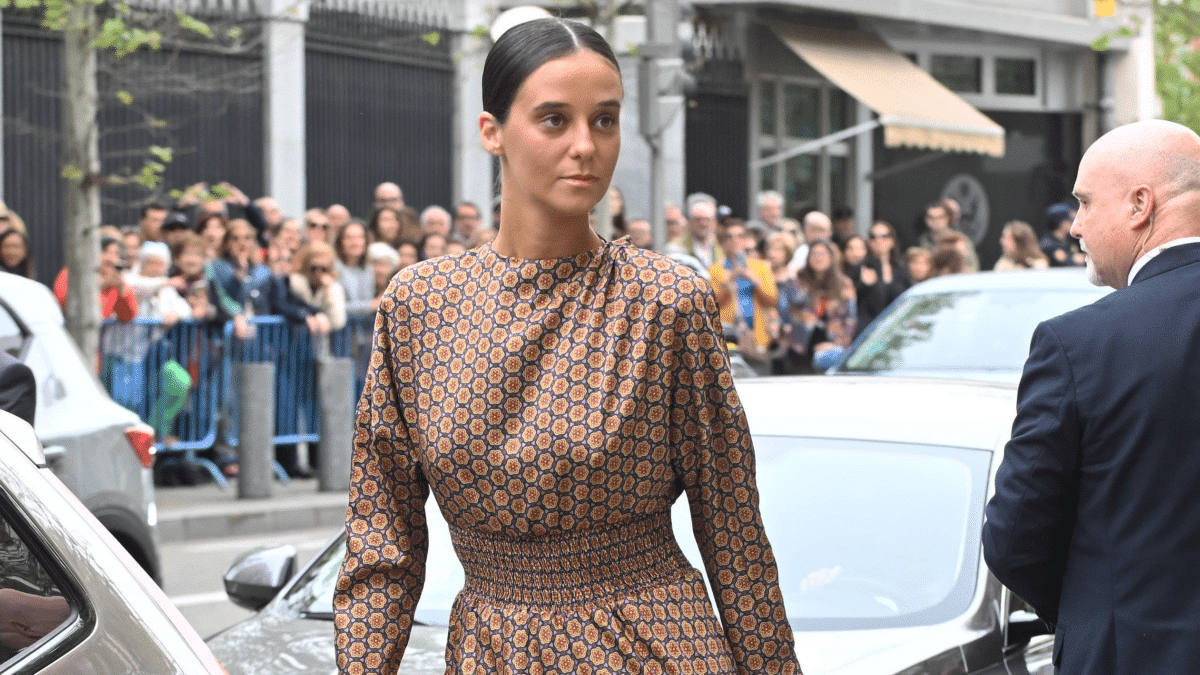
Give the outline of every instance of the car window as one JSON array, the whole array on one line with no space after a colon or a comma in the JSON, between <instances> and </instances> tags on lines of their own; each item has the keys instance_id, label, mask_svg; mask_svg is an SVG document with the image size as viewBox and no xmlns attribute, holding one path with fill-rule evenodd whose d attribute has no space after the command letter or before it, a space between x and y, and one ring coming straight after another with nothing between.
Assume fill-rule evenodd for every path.
<instances>
[{"instance_id":1,"label":"car window","mask_svg":"<svg viewBox=\"0 0 1200 675\"><path fill-rule=\"evenodd\" d=\"M61 589L40 557L35 553L37 546L30 537L22 534L20 529L4 510L0 508L0 673L16 667L43 644L72 624L79 615L78 609Z\"/></svg>"},{"instance_id":2,"label":"car window","mask_svg":"<svg viewBox=\"0 0 1200 675\"><path fill-rule=\"evenodd\" d=\"M843 370L854 372L955 370L1020 371L1027 357L1032 334L1038 323L1090 303L1103 294L1102 290L1071 290L1013 289L1003 290L950 292L909 296L887 314L860 342L846 360Z\"/></svg>"},{"instance_id":3,"label":"car window","mask_svg":"<svg viewBox=\"0 0 1200 675\"><path fill-rule=\"evenodd\" d=\"M989 452L902 444L767 436L755 438L761 512L779 568L780 584L791 625L798 630L855 630L932 624L952 619L968 609L975 592L980 546L979 539L990 458Z\"/></svg>"}]
</instances>

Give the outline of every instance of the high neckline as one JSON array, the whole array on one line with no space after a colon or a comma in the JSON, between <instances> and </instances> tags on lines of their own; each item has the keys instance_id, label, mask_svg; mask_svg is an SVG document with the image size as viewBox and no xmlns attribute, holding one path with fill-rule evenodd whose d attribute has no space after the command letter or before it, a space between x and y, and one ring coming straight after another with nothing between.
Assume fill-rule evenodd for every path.
<instances>
[{"instance_id":1,"label":"high neckline","mask_svg":"<svg viewBox=\"0 0 1200 675\"><path fill-rule=\"evenodd\" d=\"M575 255L556 258L521 258L502 255L493 248L491 242L484 244L482 248L481 257L482 262L488 265L501 264L511 268L518 268L530 264L535 264L542 267L554 267L566 263L581 268L591 267L604 258L611 248L615 246L617 242L602 241L601 245Z\"/></svg>"}]
</instances>

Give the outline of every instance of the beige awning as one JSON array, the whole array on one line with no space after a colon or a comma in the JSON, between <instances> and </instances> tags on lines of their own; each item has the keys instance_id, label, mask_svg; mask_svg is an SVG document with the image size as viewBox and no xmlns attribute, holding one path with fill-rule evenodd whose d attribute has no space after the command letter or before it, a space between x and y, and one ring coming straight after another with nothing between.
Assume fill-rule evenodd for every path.
<instances>
[{"instance_id":1,"label":"beige awning","mask_svg":"<svg viewBox=\"0 0 1200 675\"><path fill-rule=\"evenodd\" d=\"M876 35L871 32L772 24L771 29L781 41L806 62L840 88L878 113L880 122L884 127L884 142L888 147L907 146L947 151L979 153L1003 157L1005 149L1003 128L943 85L903 55L895 51Z\"/></svg>"}]
</instances>

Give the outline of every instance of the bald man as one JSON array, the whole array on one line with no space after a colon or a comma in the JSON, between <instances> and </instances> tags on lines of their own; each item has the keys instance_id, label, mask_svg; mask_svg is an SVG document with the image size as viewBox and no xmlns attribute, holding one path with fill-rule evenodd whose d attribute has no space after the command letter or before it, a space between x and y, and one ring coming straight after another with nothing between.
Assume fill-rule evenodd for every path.
<instances>
[{"instance_id":1,"label":"bald man","mask_svg":"<svg viewBox=\"0 0 1200 675\"><path fill-rule=\"evenodd\" d=\"M985 559L996 576L1055 630L1055 672L1067 674L1200 673L1200 397L1200 145L1200 137L1181 125L1155 120L1120 127L1100 138L1083 156L1074 190L1081 206L1070 231L1086 252L1089 279L1118 290L1092 304L1042 323L1035 331L1019 389L1017 414L996 479L983 532Z\"/></svg>"},{"instance_id":2,"label":"bald man","mask_svg":"<svg viewBox=\"0 0 1200 675\"><path fill-rule=\"evenodd\" d=\"M380 184L375 188L373 205L375 209L380 209L386 207L398 209L405 206L401 188L396 184L392 182L385 182Z\"/></svg>"}]
</instances>

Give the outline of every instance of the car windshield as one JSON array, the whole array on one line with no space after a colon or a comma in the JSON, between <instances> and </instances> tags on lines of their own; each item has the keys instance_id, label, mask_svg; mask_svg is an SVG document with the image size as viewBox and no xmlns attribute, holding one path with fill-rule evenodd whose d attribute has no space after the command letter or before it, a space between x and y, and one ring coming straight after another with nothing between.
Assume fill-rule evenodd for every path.
<instances>
[{"instance_id":1,"label":"car windshield","mask_svg":"<svg viewBox=\"0 0 1200 675\"><path fill-rule=\"evenodd\" d=\"M1031 337L1038 323L1089 303L1104 294L1102 289L1085 290L1012 289L1008 290L964 291L910 295L889 311L858 344L847 358L841 370L850 372L975 370L1020 372L1027 357Z\"/></svg>"},{"instance_id":2,"label":"car windshield","mask_svg":"<svg viewBox=\"0 0 1200 675\"><path fill-rule=\"evenodd\" d=\"M952 619L966 610L973 596L979 556L979 537L990 453L934 447L766 436L756 440L761 509L778 564L781 585L792 626L798 630L844 630L930 624ZM429 512L431 545L426 584L415 615L416 622L446 626L453 597L462 586L462 570L449 543L445 525L430 502ZM324 551L288 594L286 601L311 618L331 618L332 596L344 550L341 538ZM686 497L680 497L674 508L675 531L685 553L698 569L704 568L694 541Z\"/></svg>"}]
</instances>

